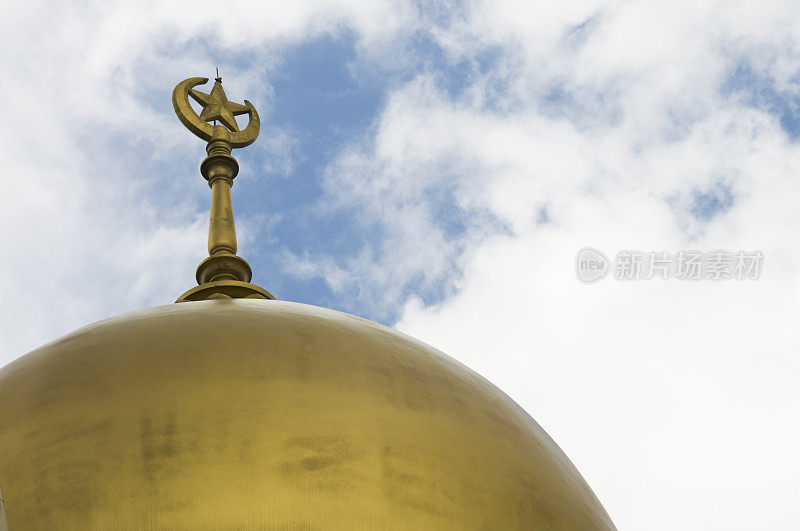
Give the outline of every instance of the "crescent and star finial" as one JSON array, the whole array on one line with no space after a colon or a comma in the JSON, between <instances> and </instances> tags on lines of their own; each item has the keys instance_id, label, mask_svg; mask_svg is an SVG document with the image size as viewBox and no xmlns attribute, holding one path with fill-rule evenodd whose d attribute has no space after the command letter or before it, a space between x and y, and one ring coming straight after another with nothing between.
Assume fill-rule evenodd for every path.
<instances>
[{"instance_id":1,"label":"crescent and star finial","mask_svg":"<svg viewBox=\"0 0 800 531\"><path fill-rule=\"evenodd\" d=\"M206 149L207 155L199 168L211 189L211 206L208 245L209 257L202 261L197 269L196 278L198 285L181 295L176 302L182 302L226 298L275 299L269 292L251 283L252 271L246 261L237 255L237 242L230 189L239 170L239 164L231 154L233 148L241 148L252 144L258 136L260 129L260 121L257 111L249 101L245 100L244 105L229 101L222 86L218 70L214 85L208 94L193 88L208 82L208 78L189 78L179 83L173 90L172 99L174 109L181 122L195 135L208 142ZM235 116L249 114L249 121L245 129L240 131ZM203 107L199 116L190 104L189 96Z\"/></svg>"},{"instance_id":2,"label":"crescent and star finial","mask_svg":"<svg viewBox=\"0 0 800 531\"><path fill-rule=\"evenodd\" d=\"M244 105L229 101L222 86L221 78L217 77L210 93L206 94L194 88L208 82L208 78L195 77L187 79L178 84L173 91L172 99L175 112L184 126L197 136L208 142L215 140L223 140L229 142L233 148L241 148L252 144L258 136L260 129L260 119L254 106L248 101L244 99ZM244 130L240 130L234 116L249 114L249 122ZM191 106L189 100L190 95L202 108L201 115L197 114ZM220 128L208 122L219 121L224 127Z\"/></svg>"}]
</instances>

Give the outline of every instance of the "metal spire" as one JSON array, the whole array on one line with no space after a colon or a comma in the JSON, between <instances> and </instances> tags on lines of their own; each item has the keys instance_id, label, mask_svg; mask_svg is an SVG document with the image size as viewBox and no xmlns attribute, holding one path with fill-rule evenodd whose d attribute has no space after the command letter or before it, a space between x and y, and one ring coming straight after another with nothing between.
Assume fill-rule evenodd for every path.
<instances>
[{"instance_id":1,"label":"metal spire","mask_svg":"<svg viewBox=\"0 0 800 531\"><path fill-rule=\"evenodd\" d=\"M208 82L208 78L191 78L183 81L175 87L172 97L174 109L181 122L193 133L208 143L206 149L208 155L201 163L200 172L210 185L212 193L208 245L209 256L198 265L196 276L198 286L181 295L176 302L226 298L248 298L275 299L266 290L250 283L252 272L248 263L237 255L237 244L231 195L230 189L239 170L238 162L231 154L233 148L245 147L255 141L260 131L260 120L254 106L245 99L244 105L229 101L222 87L218 69L215 83L208 95L193 88ZM239 129L235 116L249 114L249 122L244 130ZM190 96L203 107L199 117L189 103Z\"/></svg>"}]
</instances>

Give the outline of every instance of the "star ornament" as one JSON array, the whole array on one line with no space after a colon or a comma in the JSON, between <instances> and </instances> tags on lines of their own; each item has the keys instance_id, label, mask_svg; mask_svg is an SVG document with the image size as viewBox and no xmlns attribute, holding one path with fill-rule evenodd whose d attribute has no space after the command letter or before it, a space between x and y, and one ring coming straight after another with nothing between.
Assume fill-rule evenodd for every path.
<instances>
[{"instance_id":1,"label":"star ornament","mask_svg":"<svg viewBox=\"0 0 800 531\"><path fill-rule=\"evenodd\" d=\"M225 93L220 80L218 78L209 94L203 93L195 89L190 89L189 94L196 102L202 106L202 111L199 117L202 121L209 122L217 120L232 132L239 131L235 116L249 113L249 108L243 105L229 101Z\"/></svg>"}]
</instances>

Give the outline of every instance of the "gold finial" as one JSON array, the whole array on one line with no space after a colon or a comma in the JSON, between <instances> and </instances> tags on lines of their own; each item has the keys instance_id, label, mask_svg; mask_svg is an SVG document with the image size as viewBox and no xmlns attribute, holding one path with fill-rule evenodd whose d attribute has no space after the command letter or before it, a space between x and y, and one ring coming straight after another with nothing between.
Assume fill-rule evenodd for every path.
<instances>
[{"instance_id":1,"label":"gold finial","mask_svg":"<svg viewBox=\"0 0 800 531\"><path fill-rule=\"evenodd\" d=\"M209 257L202 261L197 269L196 278L199 285L183 294L176 302L224 298L248 298L275 299L267 291L250 283L252 272L248 263L237 255L237 243L230 189L239 169L238 162L231 155L232 149L244 147L253 143L258 136L260 129L260 119L254 106L246 99L243 105L228 100L221 83L222 79L217 69L217 76L209 95L199 91L193 87L207 83L209 78L191 78L183 81L176 86L172 96L173 106L180 121L195 135L208 142L206 149L208 155L201 163L201 173L211 187L212 195L208 245ZM244 130L240 130L234 116L248 114L249 122ZM198 116L189 102L190 95L203 109Z\"/></svg>"}]
</instances>

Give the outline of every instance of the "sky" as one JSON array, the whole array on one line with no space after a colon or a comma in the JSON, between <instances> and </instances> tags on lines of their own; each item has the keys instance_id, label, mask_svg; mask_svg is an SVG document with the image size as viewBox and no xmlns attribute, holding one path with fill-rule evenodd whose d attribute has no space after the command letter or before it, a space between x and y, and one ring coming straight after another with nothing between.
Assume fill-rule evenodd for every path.
<instances>
[{"instance_id":1,"label":"sky","mask_svg":"<svg viewBox=\"0 0 800 531\"><path fill-rule=\"evenodd\" d=\"M795 529L800 518L800 329L800 210L800 4L792 1L463 1L299 0L294 2L34 1L6 3L0 25L0 100L4 101L0 143L3 176L0 347L2 365L83 325L123 312L169 303L194 285L194 268L206 255L209 191L198 170L205 144L185 130L172 111L171 89L184 78L221 74L229 99L253 101L262 119L258 142L235 153L242 169L232 188L240 254L253 266L255 282L281 299L333 308L377 321L430 343L485 376L525 408L572 459L620 529ZM576 275L576 255L589 246L613 260L621 253L758 252L763 258L757 279L618 279L612 263L607 277L587 284Z\"/></svg>"}]
</instances>

